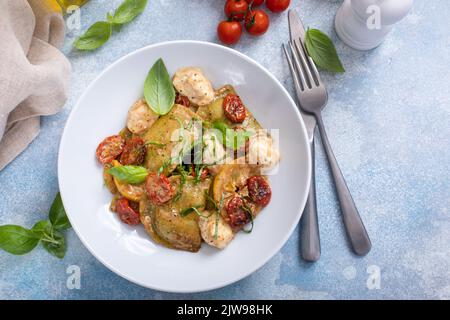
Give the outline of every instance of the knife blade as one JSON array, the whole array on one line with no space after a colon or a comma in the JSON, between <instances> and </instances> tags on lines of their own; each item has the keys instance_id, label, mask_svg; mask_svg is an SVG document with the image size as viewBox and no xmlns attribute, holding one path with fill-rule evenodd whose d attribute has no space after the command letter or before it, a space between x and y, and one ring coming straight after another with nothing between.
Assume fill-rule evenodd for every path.
<instances>
[{"instance_id":1,"label":"knife blade","mask_svg":"<svg viewBox=\"0 0 450 320\"><path fill-rule=\"evenodd\" d=\"M298 43L300 47L303 46L303 42L306 34L303 24L296 10L290 8L288 15L289 28L290 36L291 41L294 41ZM316 124L316 119L311 115L304 112L299 108L307 130L308 138L310 144L313 140Z\"/></svg>"}]
</instances>

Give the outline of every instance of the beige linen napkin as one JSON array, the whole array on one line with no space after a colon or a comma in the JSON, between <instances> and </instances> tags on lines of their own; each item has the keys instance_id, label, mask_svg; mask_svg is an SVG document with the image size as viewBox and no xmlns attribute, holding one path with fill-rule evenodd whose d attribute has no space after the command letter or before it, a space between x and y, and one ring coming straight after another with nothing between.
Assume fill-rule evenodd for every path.
<instances>
[{"instance_id":1,"label":"beige linen napkin","mask_svg":"<svg viewBox=\"0 0 450 320\"><path fill-rule=\"evenodd\" d=\"M58 112L67 99L68 83L71 68L69 62L61 52L57 49L62 43L65 31L64 20L60 14L51 10L46 0L0 0L0 171L28 146L31 141L38 135L40 127L40 116L53 114Z\"/></svg>"}]
</instances>

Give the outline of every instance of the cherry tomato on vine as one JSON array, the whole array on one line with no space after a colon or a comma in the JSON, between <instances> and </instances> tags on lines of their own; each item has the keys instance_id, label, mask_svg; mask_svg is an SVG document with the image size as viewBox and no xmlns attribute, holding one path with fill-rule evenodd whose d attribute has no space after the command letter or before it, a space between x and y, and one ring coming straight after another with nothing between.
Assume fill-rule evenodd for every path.
<instances>
[{"instance_id":1,"label":"cherry tomato on vine","mask_svg":"<svg viewBox=\"0 0 450 320\"><path fill-rule=\"evenodd\" d=\"M224 43L228 45L232 45L237 43L239 40L241 36L242 32L242 24L236 21L222 21L218 26L217 31L219 39Z\"/></svg>"},{"instance_id":2,"label":"cherry tomato on vine","mask_svg":"<svg viewBox=\"0 0 450 320\"><path fill-rule=\"evenodd\" d=\"M224 9L226 16L231 20L238 21L242 21L244 18L248 8L248 3L244 0L227 0Z\"/></svg>"},{"instance_id":3,"label":"cherry tomato on vine","mask_svg":"<svg viewBox=\"0 0 450 320\"><path fill-rule=\"evenodd\" d=\"M245 20L245 25L246 29L250 34L255 36L259 36L263 34L268 30L270 22L269 17L264 11L260 9L255 9L257 10L252 10L247 13Z\"/></svg>"},{"instance_id":4,"label":"cherry tomato on vine","mask_svg":"<svg viewBox=\"0 0 450 320\"><path fill-rule=\"evenodd\" d=\"M266 3L267 8L271 11L277 13L281 12L285 10L289 7L290 3L290 0L267 0Z\"/></svg>"},{"instance_id":5,"label":"cherry tomato on vine","mask_svg":"<svg viewBox=\"0 0 450 320\"><path fill-rule=\"evenodd\" d=\"M264 4L264 0L246 0L248 4L252 4L252 6L258 6L262 4L263 2Z\"/></svg>"}]
</instances>

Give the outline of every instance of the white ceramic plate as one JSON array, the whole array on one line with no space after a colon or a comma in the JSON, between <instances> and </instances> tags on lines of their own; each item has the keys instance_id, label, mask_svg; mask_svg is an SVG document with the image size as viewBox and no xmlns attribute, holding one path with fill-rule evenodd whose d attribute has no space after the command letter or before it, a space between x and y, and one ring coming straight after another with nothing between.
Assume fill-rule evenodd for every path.
<instances>
[{"instance_id":1,"label":"white ceramic plate","mask_svg":"<svg viewBox=\"0 0 450 320\"><path fill-rule=\"evenodd\" d=\"M122 58L103 71L88 87L72 111L65 128L60 145L58 165L59 185L64 204L71 223L78 236L91 253L107 267L119 275L142 286L169 292L196 292L219 288L244 278L265 264L285 244L298 222L306 201L311 171L310 154L304 125L293 101L281 84L266 70L253 60L234 50L210 43L190 41L177 41L157 44L143 48ZM95 148L104 138L121 130L125 124L128 108L143 95L143 83L152 64L161 56L171 75L182 66L200 66L216 88L228 83L233 85L247 106L264 128L280 129L280 150L282 158L278 173L270 177L273 194L271 202L256 219L252 234L240 233L225 250L221 251L204 244L198 254L168 249L154 243L146 234L142 226L130 227L120 222L116 215L108 211L111 195L103 185L102 170L95 158Z\"/></svg>"}]
</instances>

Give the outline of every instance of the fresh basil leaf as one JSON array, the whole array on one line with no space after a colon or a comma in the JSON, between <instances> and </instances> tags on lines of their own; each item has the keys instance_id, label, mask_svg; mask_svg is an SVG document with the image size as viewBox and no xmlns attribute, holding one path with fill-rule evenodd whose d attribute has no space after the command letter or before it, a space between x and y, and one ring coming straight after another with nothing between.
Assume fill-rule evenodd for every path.
<instances>
[{"instance_id":1,"label":"fresh basil leaf","mask_svg":"<svg viewBox=\"0 0 450 320\"><path fill-rule=\"evenodd\" d=\"M111 13L108 12L106 16L107 17L107 21L111 23L114 23L113 19L113 15L112 17Z\"/></svg>"},{"instance_id":2,"label":"fresh basil leaf","mask_svg":"<svg viewBox=\"0 0 450 320\"><path fill-rule=\"evenodd\" d=\"M71 226L65 211L60 193L58 192L53 202L49 212L49 218L54 228L58 230L62 230L69 229Z\"/></svg>"},{"instance_id":3,"label":"fresh basil leaf","mask_svg":"<svg viewBox=\"0 0 450 320\"><path fill-rule=\"evenodd\" d=\"M150 141L146 141L145 144L146 145L154 145L160 147L162 147L166 145L167 144L161 143L154 141L148 140Z\"/></svg>"},{"instance_id":4,"label":"fresh basil leaf","mask_svg":"<svg viewBox=\"0 0 450 320\"><path fill-rule=\"evenodd\" d=\"M49 235L48 239L46 238L42 239L42 244L45 249L51 254L61 259L64 258L67 248L65 239L63 235L63 234L58 231L53 229Z\"/></svg>"},{"instance_id":5,"label":"fresh basil leaf","mask_svg":"<svg viewBox=\"0 0 450 320\"><path fill-rule=\"evenodd\" d=\"M17 255L22 255L27 253L34 249L40 241L40 237L32 231L16 225L5 225L0 227L0 248L12 254Z\"/></svg>"},{"instance_id":6,"label":"fresh basil leaf","mask_svg":"<svg viewBox=\"0 0 450 320\"><path fill-rule=\"evenodd\" d=\"M81 36L73 43L75 47L80 50L94 50L100 47L107 42L111 35L112 31L112 26L110 22L101 21L95 23Z\"/></svg>"},{"instance_id":7,"label":"fresh basil leaf","mask_svg":"<svg viewBox=\"0 0 450 320\"><path fill-rule=\"evenodd\" d=\"M228 148L235 150L239 149L245 143L246 139L252 136L254 132L246 131L236 131L231 128L225 123L221 121L217 121L213 123L213 127L221 132L222 136L222 144Z\"/></svg>"},{"instance_id":8,"label":"fresh basil leaf","mask_svg":"<svg viewBox=\"0 0 450 320\"><path fill-rule=\"evenodd\" d=\"M136 18L140 14L144 11L147 4L147 0L125 0L116 10L112 18L112 22L116 24L124 24L130 22Z\"/></svg>"},{"instance_id":9,"label":"fresh basil leaf","mask_svg":"<svg viewBox=\"0 0 450 320\"><path fill-rule=\"evenodd\" d=\"M345 72L345 70L339 58L334 45L330 38L324 33L317 29L308 29L306 33L305 42L307 51L317 66L329 71L338 73Z\"/></svg>"},{"instance_id":10,"label":"fresh basil leaf","mask_svg":"<svg viewBox=\"0 0 450 320\"><path fill-rule=\"evenodd\" d=\"M127 183L136 184L144 182L148 174L148 173L147 169L141 166L134 166L130 165L128 166L122 166L114 167L108 170L108 173L116 177L120 180Z\"/></svg>"},{"instance_id":11,"label":"fresh basil leaf","mask_svg":"<svg viewBox=\"0 0 450 320\"><path fill-rule=\"evenodd\" d=\"M234 150L236 150L240 148L245 144L246 140L254 134L253 132L247 131L237 131L234 133L234 137L233 144Z\"/></svg>"},{"instance_id":12,"label":"fresh basil leaf","mask_svg":"<svg viewBox=\"0 0 450 320\"><path fill-rule=\"evenodd\" d=\"M144 93L145 99L147 103L154 112L160 115L164 115L168 113L174 105L175 97L175 91L172 84L170 77L162 59L158 59L149 72L144 84Z\"/></svg>"},{"instance_id":13,"label":"fresh basil leaf","mask_svg":"<svg viewBox=\"0 0 450 320\"><path fill-rule=\"evenodd\" d=\"M50 221L48 220L43 220L38 222L30 229L40 238L42 238L44 235L45 234L50 232L52 228L52 225Z\"/></svg>"}]
</instances>

